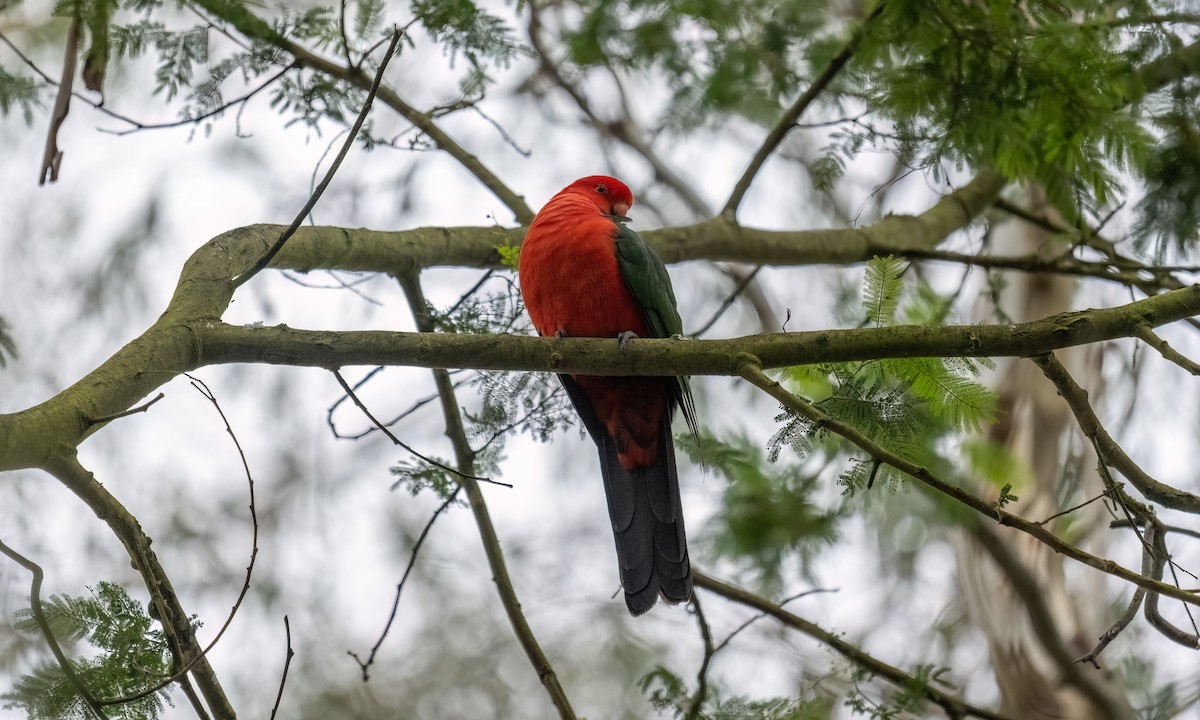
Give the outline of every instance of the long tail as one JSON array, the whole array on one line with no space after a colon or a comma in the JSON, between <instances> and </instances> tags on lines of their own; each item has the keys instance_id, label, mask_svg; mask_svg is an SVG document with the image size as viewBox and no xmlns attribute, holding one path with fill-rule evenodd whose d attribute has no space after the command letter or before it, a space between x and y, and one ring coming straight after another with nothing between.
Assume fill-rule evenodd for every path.
<instances>
[{"instance_id":1,"label":"long tail","mask_svg":"<svg viewBox=\"0 0 1200 720\"><path fill-rule=\"evenodd\" d=\"M616 443L596 418L591 405L578 386L569 376L560 376L571 399L599 450L601 468L614 535L622 585L628 609L635 616L645 613L655 605L659 596L672 603L685 602L691 598L693 581L690 568L669 417L661 426L656 461L650 466L626 471L618 459Z\"/></svg>"}]
</instances>

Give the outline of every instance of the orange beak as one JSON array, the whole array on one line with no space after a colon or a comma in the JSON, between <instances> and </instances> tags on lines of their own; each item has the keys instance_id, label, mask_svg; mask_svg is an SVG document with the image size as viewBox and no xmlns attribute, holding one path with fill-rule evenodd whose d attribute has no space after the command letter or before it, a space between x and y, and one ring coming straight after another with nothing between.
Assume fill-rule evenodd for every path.
<instances>
[{"instance_id":1,"label":"orange beak","mask_svg":"<svg viewBox=\"0 0 1200 720\"><path fill-rule=\"evenodd\" d=\"M612 208L613 214L622 217L626 217L631 205L619 201L612 204Z\"/></svg>"}]
</instances>

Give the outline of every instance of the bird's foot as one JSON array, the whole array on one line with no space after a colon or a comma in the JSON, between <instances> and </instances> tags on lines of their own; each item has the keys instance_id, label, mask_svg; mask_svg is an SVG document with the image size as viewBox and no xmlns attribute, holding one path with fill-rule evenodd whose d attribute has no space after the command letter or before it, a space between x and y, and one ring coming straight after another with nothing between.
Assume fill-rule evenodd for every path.
<instances>
[{"instance_id":1,"label":"bird's foot","mask_svg":"<svg viewBox=\"0 0 1200 720\"><path fill-rule=\"evenodd\" d=\"M636 333L630 330L622 331L617 337L620 350L626 350L630 340L639 337Z\"/></svg>"},{"instance_id":2,"label":"bird's foot","mask_svg":"<svg viewBox=\"0 0 1200 720\"><path fill-rule=\"evenodd\" d=\"M560 340L566 337L568 337L567 333L563 330L559 329L554 333L554 337Z\"/></svg>"}]
</instances>

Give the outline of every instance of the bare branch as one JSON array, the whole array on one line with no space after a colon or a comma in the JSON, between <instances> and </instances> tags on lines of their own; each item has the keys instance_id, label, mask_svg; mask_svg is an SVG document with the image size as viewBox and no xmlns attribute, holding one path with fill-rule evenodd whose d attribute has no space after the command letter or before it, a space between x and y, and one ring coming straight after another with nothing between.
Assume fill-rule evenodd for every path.
<instances>
[{"instance_id":1,"label":"bare branch","mask_svg":"<svg viewBox=\"0 0 1200 720\"><path fill-rule=\"evenodd\" d=\"M1116 637L1132 622L1141 606L1144 598L1147 593L1146 589L1139 587L1134 593L1130 603L1122 614L1099 638L1097 645L1090 651L1075 661L1079 663L1090 663L1096 670L1103 669L1098 660L1099 656ZM1148 572L1147 566L1143 564L1143 575Z\"/></svg>"},{"instance_id":2,"label":"bare branch","mask_svg":"<svg viewBox=\"0 0 1200 720\"><path fill-rule=\"evenodd\" d=\"M387 621L377 641L372 647L366 660L362 660L358 654L351 651L346 651L359 664L364 684L369 680L369 669L375 661L378 652L390 631L397 615L401 595L406 582L416 562L420 550L437 519L456 501L463 486L459 485L434 512L423 528L416 541L411 552L409 561L397 586L393 604Z\"/></svg>"},{"instance_id":3,"label":"bare branch","mask_svg":"<svg viewBox=\"0 0 1200 720\"><path fill-rule=\"evenodd\" d=\"M148 590L157 616L162 623L168 643L180 666L190 666L200 691L217 720L236 720L236 713L229 702L212 667L204 656L195 635L190 616L183 608L169 578L153 551L150 538L144 534L138 521L92 474L79 463L74 452L49 457L42 467L78 497L105 523L125 547Z\"/></svg>"},{"instance_id":4,"label":"bare branch","mask_svg":"<svg viewBox=\"0 0 1200 720\"><path fill-rule=\"evenodd\" d=\"M1194 376L1200 376L1200 365L1177 351L1161 338L1149 327L1144 325L1138 327L1136 334L1138 338L1145 342L1160 353L1167 360L1174 363Z\"/></svg>"},{"instance_id":5,"label":"bare branch","mask_svg":"<svg viewBox=\"0 0 1200 720\"><path fill-rule=\"evenodd\" d=\"M787 626L797 630L825 645L860 667L901 687L921 689L926 698L944 708L951 717L963 717L970 716L992 720L1009 720L1004 716L969 704L961 699L927 683L923 683L913 675L879 660L843 639L840 635L829 632L817 625L783 609L779 605L751 592L707 575L693 567L693 575L696 586L771 616Z\"/></svg>"},{"instance_id":6,"label":"bare branch","mask_svg":"<svg viewBox=\"0 0 1200 720\"><path fill-rule=\"evenodd\" d=\"M176 663L183 666L158 683L135 693L115 698L109 698L99 702L103 705L118 705L132 702L155 693L173 683L183 680L193 667L215 647L231 624L251 586L251 581L259 549L257 544L259 529L256 506L254 480L244 451L226 416L210 388L201 380L184 372L193 387L211 403L221 418L226 432L231 438L238 452L248 484L249 492L249 509L252 526L252 539L250 557L242 587L224 622L214 637L200 653L187 663Z\"/></svg>"},{"instance_id":7,"label":"bare branch","mask_svg":"<svg viewBox=\"0 0 1200 720\"><path fill-rule=\"evenodd\" d=\"M715 654L716 650L714 646L711 629L704 615L701 603L697 595L693 595L690 603L694 611L702 639L704 650L703 658L697 674L697 690L684 716L684 720L697 720L700 716L703 705L708 695L708 672L711 661Z\"/></svg>"},{"instance_id":8,"label":"bare branch","mask_svg":"<svg viewBox=\"0 0 1200 720\"><path fill-rule=\"evenodd\" d=\"M1193 605L1200 606L1200 596L1163 583L1159 580L1130 571L1111 560L1098 557L1060 539L1042 526L1008 512L935 475L927 469L900 456L881 446L853 427L829 415L802 398L790 392L769 377L750 359L742 359L740 375L781 403L784 407L841 436L866 452L876 461L885 463L909 475L931 490L957 501L1001 525L1016 528L1042 542L1055 551L1100 571ZM970 528L982 521L976 515L961 519Z\"/></svg>"},{"instance_id":9,"label":"bare branch","mask_svg":"<svg viewBox=\"0 0 1200 720\"><path fill-rule=\"evenodd\" d=\"M1105 430L1089 404L1086 391L1075 382L1066 369L1051 353L1031 358L1055 386L1074 414L1081 430L1094 444L1102 460L1118 470L1148 499L1165 507L1191 513L1200 513L1200 497L1157 481L1133 461Z\"/></svg>"},{"instance_id":10,"label":"bare branch","mask_svg":"<svg viewBox=\"0 0 1200 720\"><path fill-rule=\"evenodd\" d=\"M69 112L77 56L80 19L80 12L77 6L72 13L67 35L62 77L60 81L48 131L44 155L39 174L39 185L44 185L48 180L56 183L64 153L58 146L57 141L59 132Z\"/></svg>"},{"instance_id":11,"label":"bare branch","mask_svg":"<svg viewBox=\"0 0 1200 720\"><path fill-rule=\"evenodd\" d=\"M284 615L284 621L286 640L286 655L276 699L270 716L270 720L275 720L281 701L291 661L295 653L292 648L290 628L290 623L287 615Z\"/></svg>"}]
</instances>

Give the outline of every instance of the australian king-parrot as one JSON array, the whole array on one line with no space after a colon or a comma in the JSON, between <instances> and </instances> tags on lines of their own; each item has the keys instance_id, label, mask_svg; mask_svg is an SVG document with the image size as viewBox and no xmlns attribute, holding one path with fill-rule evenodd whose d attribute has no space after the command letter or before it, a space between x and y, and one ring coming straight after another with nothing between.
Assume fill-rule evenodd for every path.
<instances>
[{"instance_id":1,"label":"australian king-parrot","mask_svg":"<svg viewBox=\"0 0 1200 720\"><path fill-rule=\"evenodd\" d=\"M519 263L520 289L534 325L540 336L615 337L623 344L631 336L665 338L683 333L671 283L664 264L639 235L625 225L633 197L627 185L607 176L589 176L576 181L555 195L532 221L521 248ZM686 377L617 377L558 375L598 450L627 608L637 617L653 607L660 595L672 604L690 600L692 584L670 424L676 407L680 407L694 434L696 425L692 398Z\"/></svg>"}]
</instances>

